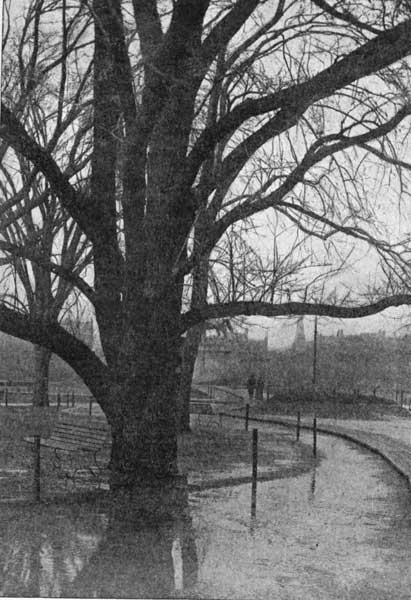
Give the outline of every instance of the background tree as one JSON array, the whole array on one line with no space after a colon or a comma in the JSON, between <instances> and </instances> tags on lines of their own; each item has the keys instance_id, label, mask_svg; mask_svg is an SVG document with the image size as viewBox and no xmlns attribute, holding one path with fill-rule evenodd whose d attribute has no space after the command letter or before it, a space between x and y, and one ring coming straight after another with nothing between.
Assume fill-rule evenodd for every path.
<instances>
[{"instance_id":1,"label":"background tree","mask_svg":"<svg viewBox=\"0 0 411 600\"><path fill-rule=\"evenodd\" d=\"M52 148L45 147L27 131L13 96L4 96L0 134L2 139L44 176L54 195L92 244L94 277L93 285L77 278L77 285L94 309L105 360L56 324L30 320L5 305L0 308L0 329L47 347L70 363L93 393L109 421L112 433L111 488L167 481L177 473L176 392L184 331L208 319L248 315L323 314L340 317L357 317L411 301L409 294L399 294L374 302L362 302L358 295L341 306L336 295L327 302L310 302L297 292L285 302L262 298L202 304L182 312L184 280L234 224L273 209L300 230L336 248L349 236L359 245L366 243L405 266L404 240L386 242L383 230L378 231L378 208L368 176L371 164L395 165L401 174L402 191L406 193L406 166L394 135L405 135L411 109L407 95L409 73L407 57L411 51L411 21L398 2L375 1L367 11L348 1L340 11L340 3L261 0L237 0L230 3L206 0L178 0L174 2L102 0L58 5L39 0L30 3L33 18L23 29L29 49L22 57L25 63L42 36L52 29L50 15L62 25L60 50L38 62L35 81L64 71L77 85L90 64L89 43L93 49L93 90L79 93L84 102L89 97L93 107L93 137L90 172L85 185L65 171L64 159ZM216 61L225 53L221 73L230 80L230 101L225 111L210 123L202 118L215 82ZM237 182L252 171L254 156L268 151L270 166L264 179L252 180L245 194L237 195ZM224 141L224 152L218 172L205 185L202 173ZM207 228L203 240L190 248L189 239L201 213ZM49 110L56 120L59 94ZM73 130L81 126L81 114L72 120ZM379 186L389 184L385 170ZM93 20L94 34L86 27ZM203 200L198 200L199 184Z\"/></svg>"},{"instance_id":2,"label":"background tree","mask_svg":"<svg viewBox=\"0 0 411 600\"><path fill-rule=\"evenodd\" d=\"M90 261L90 256L87 250L87 242L74 222L65 222L55 198L51 196L40 208L40 215L33 216L33 211L25 213L24 218L11 222L2 232L4 258L1 261L12 270L8 293L4 294L3 300L36 322L45 318L47 323L67 320L79 298L73 293L73 286L70 282L45 268L44 264L62 265L72 273L77 276L85 269ZM48 405L48 387L51 350L40 345L34 345L34 374L33 405L38 406ZM35 243L35 253L28 251Z\"/></svg>"},{"instance_id":3,"label":"background tree","mask_svg":"<svg viewBox=\"0 0 411 600\"><path fill-rule=\"evenodd\" d=\"M0 218L0 246L3 252L2 264L9 267L11 276L2 300L35 321L58 322L69 308L66 301L75 302L79 292L74 289L73 278L78 277L90 261L87 240L77 225L65 212L44 177L22 155L13 151L4 141L1 146L0 185L3 196ZM13 35L9 42L15 53L4 57L4 94L13 100L26 129L38 144L57 154L65 165L65 170L80 183L82 171L88 163L87 135L91 125L87 105L80 105L81 94L88 85L90 70L74 72L77 83L73 91L67 78L64 51L68 47L67 34L79 15L67 20L63 10L60 36L51 33L47 41L41 39L38 25L41 15L46 16L50 8L47 3L39 2L29 5L20 37ZM33 403L40 406L48 403L48 376L51 354L48 348L34 345L34 388ZM57 61L61 75L51 81L46 80L47 67L42 68L56 48L63 53ZM82 126L73 131L72 124L81 112Z\"/></svg>"}]
</instances>

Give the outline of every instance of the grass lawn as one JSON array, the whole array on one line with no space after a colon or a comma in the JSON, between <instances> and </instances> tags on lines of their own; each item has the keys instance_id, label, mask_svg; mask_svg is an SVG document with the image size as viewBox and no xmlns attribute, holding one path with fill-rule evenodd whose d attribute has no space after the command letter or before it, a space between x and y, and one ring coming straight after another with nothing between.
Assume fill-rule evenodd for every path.
<instances>
[{"instance_id":1,"label":"grass lawn","mask_svg":"<svg viewBox=\"0 0 411 600\"><path fill-rule=\"evenodd\" d=\"M191 432L178 436L179 471L191 477L197 481L213 479L216 473L228 477L233 473L238 474L240 469L247 474L251 474L252 450L252 432L231 428L232 423L228 420L224 427L213 425L195 426ZM1 498L14 497L22 493L31 493L33 466L33 446L24 442L24 437L33 435L32 427L28 422L28 413L10 408L0 408L0 472L0 484ZM296 444L292 433L285 430L273 433L259 431L258 458L259 467L269 469L274 463L287 465L310 464L311 458L310 448L302 444ZM58 479L56 470L52 463L53 455L50 451L42 449L42 483L44 491L63 486L64 480Z\"/></svg>"},{"instance_id":2,"label":"grass lawn","mask_svg":"<svg viewBox=\"0 0 411 600\"><path fill-rule=\"evenodd\" d=\"M216 471L230 473L233 469L243 467L251 469L252 455L252 435L251 430L247 432L243 430L222 427L204 428L194 428L192 432L179 436L179 468L183 473L202 475L206 477ZM271 467L275 461L291 461L297 463L301 461L305 461L310 454L310 450L304 445L295 443L293 433L287 430L272 432L259 432L258 441L258 467Z\"/></svg>"},{"instance_id":3,"label":"grass lawn","mask_svg":"<svg viewBox=\"0 0 411 600\"><path fill-rule=\"evenodd\" d=\"M7 469L29 468L32 463L32 453L31 446L24 441L25 437L32 435L31 427L28 421L29 417L28 410L25 416L23 411L12 408L0 408L0 468Z\"/></svg>"},{"instance_id":4,"label":"grass lawn","mask_svg":"<svg viewBox=\"0 0 411 600\"><path fill-rule=\"evenodd\" d=\"M296 394L291 395L278 393L272 396L260 409L271 414L295 416L300 409L302 416L312 416L315 411L316 417L325 418L350 419L367 419L376 420L394 416L398 417L411 418L410 412L391 401L381 398L359 394L358 396L338 393L335 395L322 393L318 393L315 398L306 393Z\"/></svg>"}]
</instances>

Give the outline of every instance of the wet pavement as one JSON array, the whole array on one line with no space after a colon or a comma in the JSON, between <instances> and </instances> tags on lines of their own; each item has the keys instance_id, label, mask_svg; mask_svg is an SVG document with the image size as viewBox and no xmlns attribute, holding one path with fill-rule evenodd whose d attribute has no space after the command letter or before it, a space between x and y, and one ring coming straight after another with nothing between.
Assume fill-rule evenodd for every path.
<instances>
[{"instance_id":1,"label":"wet pavement","mask_svg":"<svg viewBox=\"0 0 411 600\"><path fill-rule=\"evenodd\" d=\"M351 443L328 436L320 436L318 445L322 459L316 466L295 476L258 483L256 517L251 517L251 484L247 484L183 493L180 510L167 520L149 520L133 513L133 504L113 507L101 500L80 505L64 503L21 507L0 506L0 595L13 596L129 597L140 598L215 598L238 599L270 598L282 600L409 599L411 586L411 526L409 489L405 481L383 460ZM305 433L301 439L309 444L312 435ZM272 428L259 424L259 430Z\"/></svg>"},{"instance_id":2,"label":"wet pavement","mask_svg":"<svg viewBox=\"0 0 411 600\"><path fill-rule=\"evenodd\" d=\"M411 487L411 418L388 416L384 418L368 419L351 419L317 418L318 431L325 433L336 434L346 439L354 441L375 452L388 461L408 482ZM214 388L214 398L217 402L216 411L222 410L228 414L244 415L243 409L247 400L245 390L232 390L227 387L219 386ZM296 428L297 416L293 417L280 415L270 415L259 410L255 403L250 406L250 417L254 427L265 421L270 421L272 425L282 423L289 426L291 430ZM301 418L301 427L310 430L313 426L313 418Z\"/></svg>"},{"instance_id":3,"label":"wet pavement","mask_svg":"<svg viewBox=\"0 0 411 600\"><path fill-rule=\"evenodd\" d=\"M225 418L218 427L217 432L218 437L228 435L232 445L236 444L238 450L238 439L245 452L236 454L227 451L228 460L223 461L217 466L218 461L211 461L211 464L199 464L200 460L194 460L194 465L180 465L180 470L187 474L188 487L190 491L221 487L227 487L252 482L252 427L251 423L248 433L244 431L244 424L237 419ZM316 461L310 443L296 443L295 437L283 427L264 427L259 429L258 440L258 477L263 480L267 480L297 476L302 473L311 470ZM192 427L196 427L195 418L191 422ZM202 418L202 427L207 422ZM231 465L228 471L227 464ZM210 444L214 443L211 438Z\"/></svg>"},{"instance_id":4,"label":"wet pavement","mask_svg":"<svg viewBox=\"0 0 411 600\"><path fill-rule=\"evenodd\" d=\"M317 419L317 431L334 435L353 441L383 457L392 467L404 477L411 487L411 420L391 417L386 419L376 420L355 420ZM254 423L270 423L274 426L282 423L292 431L296 426L296 419L288 416L258 414L256 410ZM306 418L301 420L301 427L307 430L312 430L314 420Z\"/></svg>"},{"instance_id":5,"label":"wet pavement","mask_svg":"<svg viewBox=\"0 0 411 600\"><path fill-rule=\"evenodd\" d=\"M207 529L209 542L199 569L199 597L238 598L319 599L404 599L410 597L411 576L408 565L411 559L411 535L410 500L408 487L385 462L344 441L321 436L319 442L326 459L311 473L296 478L265 483L259 486L256 518L254 522L247 514L249 491L242 486L233 490L229 496L216 492L199 503L192 513L194 526Z\"/></svg>"}]
</instances>

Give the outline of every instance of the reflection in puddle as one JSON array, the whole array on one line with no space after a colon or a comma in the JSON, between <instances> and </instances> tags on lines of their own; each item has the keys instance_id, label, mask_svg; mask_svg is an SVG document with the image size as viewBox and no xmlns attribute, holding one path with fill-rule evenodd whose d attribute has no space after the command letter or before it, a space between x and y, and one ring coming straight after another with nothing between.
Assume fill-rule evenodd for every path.
<instances>
[{"instance_id":1,"label":"reflection in puddle","mask_svg":"<svg viewBox=\"0 0 411 600\"><path fill-rule=\"evenodd\" d=\"M0 584L0 595L5 596L61 596L69 583L77 576L83 566L92 555L98 546L104 521L99 514L89 510L82 514L78 507L65 507L40 506L34 507L1 508L0 535L0 557L2 577Z\"/></svg>"},{"instance_id":2,"label":"reflection in puddle","mask_svg":"<svg viewBox=\"0 0 411 600\"><path fill-rule=\"evenodd\" d=\"M128 504L120 507L117 505L111 508L109 515L109 523L93 555L74 580L68 590L73 597L119 597L154 598L171 596L178 589L190 586L195 581L197 565L194 538L190 519L187 515L186 507L181 507L181 513L171 518L148 521L146 518L134 514L132 505Z\"/></svg>"},{"instance_id":3,"label":"reflection in puddle","mask_svg":"<svg viewBox=\"0 0 411 600\"><path fill-rule=\"evenodd\" d=\"M189 501L187 490L180 486L178 510L163 518L148 518L137 511L136 504L127 499L112 504L103 499L77 505L59 504L0 507L0 595L24 597L165 598L261 598L321 600L395 598L408 598L411 581L408 566L411 562L410 523L405 486L384 463L342 442L331 442L321 439L321 447L327 457L313 470L297 477L258 483L256 514L250 514L250 484L191 493Z\"/></svg>"},{"instance_id":4,"label":"reflection in puddle","mask_svg":"<svg viewBox=\"0 0 411 600\"><path fill-rule=\"evenodd\" d=\"M316 484L316 467L314 466L312 473L311 481L310 486L309 499L310 501L314 500Z\"/></svg>"},{"instance_id":5,"label":"reflection in puddle","mask_svg":"<svg viewBox=\"0 0 411 600\"><path fill-rule=\"evenodd\" d=\"M251 599L274 598L278 600L384 600L410 600L411 520L409 514L409 498L407 486L384 461L342 441L320 437L321 449L327 457L313 471L292 479L281 479L258 484L258 511L255 519L249 517L249 486L233 488L231 497L227 497L223 490L198 494L196 503L192 510L194 527L196 531L199 562L197 593L199 598Z\"/></svg>"},{"instance_id":6,"label":"reflection in puddle","mask_svg":"<svg viewBox=\"0 0 411 600\"><path fill-rule=\"evenodd\" d=\"M136 513L131 502L101 507L95 504L48 506L41 505L28 508L3 508L0 526L0 559L2 576L0 590L1 596L35 597L39 596L97 598L123 597L146 598L171 597L176 593L195 584L197 572L197 564L195 544L191 521L188 515L186 494L186 505L181 507L181 511L172 517L150 521Z\"/></svg>"},{"instance_id":7,"label":"reflection in puddle","mask_svg":"<svg viewBox=\"0 0 411 600\"><path fill-rule=\"evenodd\" d=\"M9 468L10 469L3 468L1 469L0 470L0 475L2 476L19 475L23 475L28 473L28 469L14 468L15 469Z\"/></svg>"}]
</instances>

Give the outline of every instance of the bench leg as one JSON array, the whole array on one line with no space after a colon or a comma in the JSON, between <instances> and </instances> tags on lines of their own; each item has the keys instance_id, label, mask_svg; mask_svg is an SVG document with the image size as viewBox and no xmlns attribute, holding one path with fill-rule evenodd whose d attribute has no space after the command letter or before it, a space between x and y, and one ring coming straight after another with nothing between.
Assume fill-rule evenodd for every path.
<instances>
[{"instance_id":1,"label":"bench leg","mask_svg":"<svg viewBox=\"0 0 411 600\"><path fill-rule=\"evenodd\" d=\"M100 448L93 452L87 451L67 451L56 448L53 449L47 448L52 451L51 458L51 462L53 470L59 479L64 479L67 488L70 483L75 489L85 476L89 482L91 481L100 487L103 482L103 475L105 467L103 457L99 457Z\"/></svg>"},{"instance_id":2,"label":"bench leg","mask_svg":"<svg viewBox=\"0 0 411 600\"><path fill-rule=\"evenodd\" d=\"M101 463L99 460L99 456L101 449L97 449L93 454L93 464L89 468L92 475L97 482L99 490L103 482L103 478L104 468L101 464L103 460L101 457Z\"/></svg>"},{"instance_id":3,"label":"bench leg","mask_svg":"<svg viewBox=\"0 0 411 600\"><path fill-rule=\"evenodd\" d=\"M55 448L53 453L54 457L52 460L53 466L54 467L56 471L58 471L62 469L62 458L59 453L57 448Z\"/></svg>"}]
</instances>

